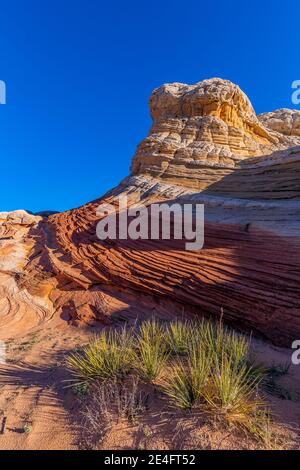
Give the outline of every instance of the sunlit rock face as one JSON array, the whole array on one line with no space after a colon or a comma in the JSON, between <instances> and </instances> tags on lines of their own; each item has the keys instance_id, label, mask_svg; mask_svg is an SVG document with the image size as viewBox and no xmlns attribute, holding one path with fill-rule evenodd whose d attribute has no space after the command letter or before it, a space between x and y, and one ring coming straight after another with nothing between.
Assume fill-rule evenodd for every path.
<instances>
[{"instance_id":1,"label":"sunlit rock face","mask_svg":"<svg viewBox=\"0 0 300 470\"><path fill-rule=\"evenodd\" d=\"M272 130L280 133L287 136L295 136L300 137L300 110L280 109L275 111L262 114L258 116L259 120L267 127Z\"/></svg>"},{"instance_id":2,"label":"sunlit rock face","mask_svg":"<svg viewBox=\"0 0 300 470\"><path fill-rule=\"evenodd\" d=\"M298 111L280 110L256 116L249 100L239 87L228 81L215 78L192 85L175 83L156 88L150 98L150 108L153 124L148 137L139 145L132 161L131 174L105 196L74 210L43 217L0 214L1 251L0 330L5 324L26 326L42 322L59 315L67 322L78 325L99 323L107 324L119 318L127 320L144 317L146 310L161 315L184 311L190 315L219 317L222 309L225 321L237 327L281 344L290 345L292 340L300 337L300 140ZM205 207L205 242L202 250L187 251L180 240L98 240L95 230L100 217L95 213L99 204L106 202L116 206L120 195L127 196L130 205L149 205L154 202L202 203Z\"/></svg>"},{"instance_id":3,"label":"sunlit rock face","mask_svg":"<svg viewBox=\"0 0 300 470\"><path fill-rule=\"evenodd\" d=\"M251 160L251 157L272 155L275 151L290 149L300 144L296 112L288 114L279 113L276 121L277 112L271 113L273 117L266 115L257 117L248 98L238 86L228 81L215 78L191 86L177 83L165 85L155 90L150 98L150 110L154 121L148 137L138 147L132 163L131 173L135 175L140 174L150 175L168 182L179 184L200 190L211 189L216 192L234 193L240 197L249 197L249 188L252 188L252 197L276 197L276 193L266 194L268 187L262 195L260 188L255 192L254 179L250 175L256 175L261 181L261 174L268 171L260 169L267 165L272 173L271 179L280 179L274 167L279 163L284 165L282 179L290 176L290 160L294 161L294 155L290 156L290 152L282 154L282 159L277 154L276 158L262 161ZM237 170L233 187L231 178L225 179ZM286 132L289 125L295 132ZM277 120L282 125L276 125Z\"/></svg>"}]
</instances>

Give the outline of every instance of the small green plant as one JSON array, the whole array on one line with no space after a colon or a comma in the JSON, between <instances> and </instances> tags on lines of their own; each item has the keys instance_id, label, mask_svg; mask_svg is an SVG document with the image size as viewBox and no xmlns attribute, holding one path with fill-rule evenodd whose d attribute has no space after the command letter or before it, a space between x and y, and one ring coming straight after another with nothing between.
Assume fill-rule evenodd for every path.
<instances>
[{"instance_id":1,"label":"small green plant","mask_svg":"<svg viewBox=\"0 0 300 470\"><path fill-rule=\"evenodd\" d=\"M149 426L147 425L145 425L142 429L143 433L145 437L149 438L153 436L153 432Z\"/></svg>"},{"instance_id":2,"label":"small green plant","mask_svg":"<svg viewBox=\"0 0 300 470\"><path fill-rule=\"evenodd\" d=\"M221 364L225 354L228 357L234 357L237 363L240 365L247 363L252 364L253 360L250 355L250 344L248 338L244 335L238 333L224 325L222 321L216 322L217 323L207 320L203 320L199 325L197 331L194 335L194 341L199 342L202 344L209 356L214 355Z\"/></svg>"},{"instance_id":3,"label":"small green plant","mask_svg":"<svg viewBox=\"0 0 300 470\"><path fill-rule=\"evenodd\" d=\"M76 395L81 398L87 395L89 390L89 386L88 383L84 382L82 383L78 383L74 385L73 385L72 389L75 395Z\"/></svg>"},{"instance_id":4,"label":"small green plant","mask_svg":"<svg viewBox=\"0 0 300 470\"><path fill-rule=\"evenodd\" d=\"M151 382L157 378L165 365L168 357L164 335L165 331L159 323L153 319L153 320L142 323L139 333L137 336L136 347L136 365L137 369L144 379Z\"/></svg>"},{"instance_id":5,"label":"small green plant","mask_svg":"<svg viewBox=\"0 0 300 470\"><path fill-rule=\"evenodd\" d=\"M290 368L290 363L278 363L280 364L273 363L272 366L271 366L266 369L266 372L268 375L272 375L274 377L280 377L287 374Z\"/></svg>"},{"instance_id":6,"label":"small green plant","mask_svg":"<svg viewBox=\"0 0 300 470\"><path fill-rule=\"evenodd\" d=\"M28 423L27 423L25 424L24 424L23 428L23 432L27 434L31 433L32 429L32 425Z\"/></svg>"},{"instance_id":7,"label":"small green plant","mask_svg":"<svg viewBox=\"0 0 300 470\"><path fill-rule=\"evenodd\" d=\"M22 352L29 351L37 342L38 344L39 339L37 335L37 333L32 333L34 334L28 335L28 339L10 348L13 351L18 352Z\"/></svg>"}]
</instances>

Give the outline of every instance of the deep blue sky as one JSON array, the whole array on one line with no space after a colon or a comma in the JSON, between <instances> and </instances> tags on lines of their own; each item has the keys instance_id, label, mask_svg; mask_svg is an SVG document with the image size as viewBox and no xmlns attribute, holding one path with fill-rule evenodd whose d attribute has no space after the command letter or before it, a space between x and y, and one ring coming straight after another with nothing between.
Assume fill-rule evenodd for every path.
<instances>
[{"instance_id":1,"label":"deep blue sky","mask_svg":"<svg viewBox=\"0 0 300 470\"><path fill-rule=\"evenodd\" d=\"M221 1L215 0L163 1L42 0L0 0L0 79L7 83L7 104L0 107L0 145L1 165L0 210L23 208L34 211L50 209L63 210L80 205L102 194L128 174L131 159L136 146L147 133L151 123L148 108L148 98L153 88L163 83L177 81L192 83L215 76L229 79L239 84L250 98L258 113L281 107L291 107L291 82L300 78L299 1Z\"/></svg>"}]
</instances>

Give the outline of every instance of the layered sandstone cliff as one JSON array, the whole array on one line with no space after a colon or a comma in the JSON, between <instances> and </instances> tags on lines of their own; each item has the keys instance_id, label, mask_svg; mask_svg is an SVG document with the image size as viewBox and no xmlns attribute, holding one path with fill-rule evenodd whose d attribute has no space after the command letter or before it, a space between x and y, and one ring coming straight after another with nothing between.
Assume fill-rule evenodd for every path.
<instances>
[{"instance_id":1,"label":"layered sandstone cliff","mask_svg":"<svg viewBox=\"0 0 300 470\"><path fill-rule=\"evenodd\" d=\"M191 86L177 83L165 85L154 91L150 99L150 107L153 125L148 136L138 147L132 161L131 174L104 197L76 209L44 218L18 220L17 216L5 214L0 219L2 239L0 244L1 272L0 326L9 321L39 322L59 314L74 323L109 322L116 312L135 306L134 314L143 316L143 308L138 306L141 294L145 295L155 310L167 305L172 309L183 309L194 315L219 315L222 308L226 320L234 325L263 336L280 344L288 344L300 335L300 141L299 111L281 110L256 116L248 98L235 84L219 79L209 79ZM97 208L102 201L117 205L119 195L127 195L130 205L149 205L153 202L203 203L205 207L205 243L202 250L187 251L182 240L99 240L96 235ZM126 307L119 295L128 296Z\"/></svg>"},{"instance_id":2,"label":"layered sandstone cliff","mask_svg":"<svg viewBox=\"0 0 300 470\"><path fill-rule=\"evenodd\" d=\"M163 86L154 91L150 99L150 107L153 123L149 136L140 144L133 159L131 171L132 175L145 174L175 184L181 184L201 191L209 189L213 192L234 192L240 197L277 197L283 186L280 182L293 177L293 162L299 157L295 155L295 147L300 146L299 120L300 111L280 112L268 113L257 117L247 96L235 85L230 82L219 79L209 79L191 86L176 83ZM275 186L276 191L271 190L268 194L262 194L260 190L249 195L248 188L253 187L254 179L252 175L261 182L267 192L269 184ZM299 193L289 187L292 197L299 197ZM273 152L286 150L284 154ZM280 174L276 172L280 164ZM271 178L265 182L266 175ZM248 157L266 157L257 159ZM269 167L268 175L265 166Z\"/></svg>"}]
</instances>

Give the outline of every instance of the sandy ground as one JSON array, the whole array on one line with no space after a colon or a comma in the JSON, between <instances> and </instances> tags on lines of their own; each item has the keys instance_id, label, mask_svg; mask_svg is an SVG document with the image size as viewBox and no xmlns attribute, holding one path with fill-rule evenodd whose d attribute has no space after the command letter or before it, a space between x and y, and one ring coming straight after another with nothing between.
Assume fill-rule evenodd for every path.
<instances>
[{"instance_id":1,"label":"sandy ground","mask_svg":"<svg viewBox=\"0 0 300 470\"><path fill-rule=\"evenodd\" d=\"M73 326L63 319L58 317L32 328L23 334L19 334L7 340L7 363L0 366L0 432L0 449L77 449L88 447L87 442L83 443L79 414L82 399L75 396L71 388L66 387L69 376L64 366L64 359L67 353L87 342L99 328L95 327L82 328ZM129 423L125 420L117 420L97 446L108 449L143 448L178 449L185 448L253 448L257 446L242 435L232 435L229 431L207 426L201 416L191 416L191 414L171 411L165 403L157 398L154 393L150 398L150 411L137 423ZM297 448L297 429L300 425L300 366L291 365L287 374L276 380L276 394L267 394L267 400L273 412L275 421L289 442L292 433L292 442L286 447ZM279 348L255 339L255 348L258 354L258 359L266 364L290 364L292 350ZM2 327L1 334L7 336Z\"/></svg>"}]
</instances>

